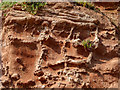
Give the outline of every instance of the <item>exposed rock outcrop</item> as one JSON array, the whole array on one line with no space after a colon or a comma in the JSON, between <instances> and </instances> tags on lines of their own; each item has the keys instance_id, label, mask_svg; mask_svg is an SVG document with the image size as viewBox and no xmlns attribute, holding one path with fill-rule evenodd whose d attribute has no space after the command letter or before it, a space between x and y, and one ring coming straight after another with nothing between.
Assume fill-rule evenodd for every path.
<instances>
[{"instance_id":1,"label":"exposed rock outcrop","mask_svg":"<svg viewBox=\"0 0 120 90\"><path fill-rule=\"evenodd\" d=\"M3 69L5 72L4 76L9 79L5 79L2 83L3 87L28 88L71 88L75 87L80 88L111 88L113 83L118 83L118 74L120 73L118 63L118 39L115 33L116 29L106 17L100 14L93 11L80 6L75 6L70 3L57 3L55 4L49 3L43 10L39 11L38 15L33 16L27 12L19 10L12 9L8 12L6 16L3 24L2 39L2 59ZM87 46L83 44L83 40L85 41L90 40Z\"/></svg>"}]
</instances>

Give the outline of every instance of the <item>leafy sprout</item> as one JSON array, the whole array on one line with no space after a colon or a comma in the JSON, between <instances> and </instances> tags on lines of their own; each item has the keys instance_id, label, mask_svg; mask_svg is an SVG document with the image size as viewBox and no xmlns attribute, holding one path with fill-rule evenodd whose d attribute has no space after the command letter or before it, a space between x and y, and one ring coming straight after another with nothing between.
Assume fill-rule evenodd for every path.
<instances>
[{"instance_id":1,"label":"leafy sprout","mask_svg":"<svg viewBox=\"0 0 120 90\"><path fill-rule=\"evenodd\" d=\"M101 10L98 8L96 8L94 4L90 2L88 2L85 0L75 0L75 2L78 6L79 5L83 7L87 7L86 8L96 11L94 12L99 12Z\"/></svg>"},{"instance_id":2,"label":"leafy sprout","mask_svg":"<svg viewBox=\"0 0 120 90\"><path fill-rule=\"evenodd\" d=\"M3 10L13 7L17 2L4 2L0 3L0 9Z\"/></svg>"},{"instance_id":3,"label":"leafy sprout","mask_svg":"<svg viewBox=\"0 0 120 90\"><path fill-rule=\"evenodd\" d=\"M22 10L25 10L29 12L34 15L37 14L38 10L42 7L43 7L48 3L44 2L20 2L22 3L14 2L4 2L0 3L0 8L1 10L5 10L12 7L17 4L19 4L22 8Z\"/></svg>"},{"instance_id":4,"label":"leafy sprout","mask_svg":"<svg viewBox=\"0 0 120 90\"><path fill-rule=\"evenodd\" d=\"M39 8L40 9L42 7L43 7L48 3L42 2L28 2L26 3L25 1L23 5L22 3L22 9L27 11L34 15L37 14Z\"/></svg>"},{"instance_id":5,"label":"leafy sprout","mask_svg":"<svg viewBox=\"0 0 120 90\"><path fill-rule=\"evenodd\" d=\"M90 40L85 40L87 41L83 40L82 42L82 46L83 45L85 49L88 49L92 47L92 44Z\"/></svg>"}]
</instances>

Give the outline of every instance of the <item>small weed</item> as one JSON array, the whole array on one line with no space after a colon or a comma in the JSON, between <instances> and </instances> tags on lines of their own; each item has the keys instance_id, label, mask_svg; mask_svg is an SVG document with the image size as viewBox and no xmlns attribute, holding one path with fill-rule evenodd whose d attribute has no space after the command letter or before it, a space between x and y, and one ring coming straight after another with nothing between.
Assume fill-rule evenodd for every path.
<instances>
[{"instance_id":1,"label":"small weed","mask_svg":"<svg viewBox=\"0 0 120 90\"><path fill-rule=\"evenodd\" d=\"M5 18L6 14L6 13L3 14Z\"/></svg>"},{"instance_id":2,"label":"small weed","mask_svg":"<svg viewBox=\"0 0 120 90\"><path fill-rule=\"evenodd\" d=\"M40 2L24 2L24 4L22 4L22 9L27 11L34 15L37 14L39 8L40 9L42 7L43 7L48 3L42 2L44 3Z\"/></svg>"},{"instance_id":3,"label":"small weed","mask_svg":"<svg viewBox=\"0 0 120 90\"><path fill-rule=\"evenodd\" d=\"M79 2L76 0L75 4L78 5L83 6L81 7L86 7L86 8L96 11L94 12L99 12L101 10L98 8L96 8L94 4L90 2L88 2L84 0L79 1Z\"/></svg>"},{"instance_id":4,"label":"small weed","mask_svg":"<svg viewBox=\"0 0 120 90\"><path fill-rule=\"evenodd\" d=\"M16 2L3 2L1 3L0 4L0 8L1 10L5 10L9 8L12 8L14 5L19 4L22 8L22 10L25 10L34 15L37 14L39 8L40 9L42 7L43 7L48 3L44 2L24 2L20 3Z\"/></svg>"},{"instance_id":5,"label":"small weed","mask_svg":"<svg viewBox=\"0 0 120 90\"><path fill-rule=\"evenodd\" d=\"M0 10L4 10L12 7L18 2L4 2L0 3Z\"/></svg>"},{"instance_id":6,"label":"small weed","mask_svg":"<svg viewBox=\"0 0 120 90\"><path fill-rule=\"evenodd\" d=\"M92 46L92 44L90 40L86 40L85 42L83 39L82 44L83 45L85 49L90 49Z\"/></svg>"}]
</instances>

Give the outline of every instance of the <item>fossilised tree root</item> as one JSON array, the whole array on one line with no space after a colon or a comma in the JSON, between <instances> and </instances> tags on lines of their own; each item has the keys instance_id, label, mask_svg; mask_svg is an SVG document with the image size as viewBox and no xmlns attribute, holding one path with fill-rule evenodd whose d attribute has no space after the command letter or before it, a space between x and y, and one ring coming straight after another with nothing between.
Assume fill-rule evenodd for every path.
<instances>
[{"instance_id":1,"label":"fossilised tree root","mask_svg":"<svg viewBox=\"0 0 120 90\"><path fill-rule=\"evenodd\" d=\"M47 66L53 66L61 64L67 62L64 60L60 60L55 63L56 64L47 63Z\"/></svg>"},{"instance_id":2,"label":"fossilised tree root","mask_svg":"<svg viewBox=\"0 0 120 90\"><path fill-rule=\"evenodd\" d=\"M92 61L94 51L90 52L90 54L88 56L87 60L85 59L84 59L80 61L72 60L68 60L68 62L74 64L79 65L84 63L88 63L91 64L91 59ZM94 50L98 48L99 43L98 32L98 28L97 26L95 34L95 38L93 42L93 46L94 44L95 46Z\"/></svg>"},{"instance_id":3,"label":"fossilised tree root","mask_svg":"<svg viewBox=\"0 0 120 90\"><path fill-rule=\"evenodd\" d=\"M36 66L36 70L39 70L44 59L45 61L46 59L47 53L47 49L44 47L42 47L41 53L37 63L39 64Z\"/></svg>"},{"instance_id":4,"label":"fossilised tree root","mask_svg":"<svg viewBox=\"0 0 120 90\"><path fill-rule=\"evenodd\" d=\"M69 59L65 58L64 60L57 61L55 64L52 64L48 63L48 66L52 66L64 63L66 68L68 63L78 65L85 64L86 63L91 64L91 61L93 57L94 50L98 48L99 41L98 34L98 26L96 29L95 38L93 42L93 44L95 47L93 51L89 53L88 58L87 59L75 60L71 59L67 58ZM73 28L72 26L71 31L69 35L68 38L69 40L73 32L74 27Z\"/></svg>"},{"instance_id":5,"label":"fossilised tree root","mask_svg":"<svg viewBox=\"0 0 120 90\"><path fill-rule=\"evenodd\" d=\"M87 60L86 59L80 60L82 61L69 60L69 64L70 63L74 64L79 65L83 63L87 63L91 64L91 59L92 61L94 51L93 51L89 53ZM98 48L99 43L98 32L98 26L96 29L95 38L93 42L93 46L94 44L95 46L94 50Z\"/></svg>"},{"instance_id":6,"label":"fossilised tree root","mask_svg":"<svg viewBox=\"0 0 120 90\"><path fill-rule=\"evenodd\" d=\"M70 60L62 60L58 61L54 64L48 63L48 66L54 66L59 65L63 63L70 64L79 65L84 64L89 62L89 60L88 59L84 59L78 60L68 59Z\"/></svg>"},{"instance_id":7,"label":"fossilised tree root","mask_svg":"<svg viewBox=\"0 0 120 90\"><path fill-rule=\"evenodd\" d=\"M93 56L93 52L90 52L90 53L87 59L87 63L91 64L91 61Z\"/></svg>"},{"instance_id":8,"label":"fossilised tree root","mask_svg":"<svg viewBox=\"0 0 120 90\"><path fill-rule=\"evenodd\" d=\"M90 53L87 59L87 63L91 64L91 62L93 55L94 50L98 48L99 43L98 32L98 28L97 26L95 34L95 38L93 42L94 47L95 46L93 51L91 52Z\"/></svg>"},{"instance_id":9,"label":"fossilised tree root","mask_svg":"<svg viewBox=\"0 0 120 90\"><path fill-rule=\"evenodd\" d=\"M99 42L98 33L98 28L97 26L95 34L95 38L93 42L93 45L95 45L95 48L93 49L97 49L98 47Z\"/></svg>"},{"instance_id":10,"label":"fossilised tree root","mask_svg":"<svg viewBox=\"0 0 120 90\"><path fill-rule=\"evenodd\" d=\"M74 60L70 59L66 62L71 64L80 65L86 63L87 60L86 59L80 60Z\"/></svg>"},{"instance_id":11,"label":"fossilised tree root","mask_svg":"<svg viewBox=\"0 0 120 90\"><path fill-rule=\"evenodd\" d=\"M74 26L73 26L70 31L70 33L67 38L66 41L72 40L71 39L73 34ZM66 69L67 66L67 61L68 60L64 59L64 65ZM67 56L65 54L64 58ZM64 46L65 48L65 45Z\"/></svg>"},{"instance_id":12,"label":"fossilised tree root","mask_svg":"<svg viewBox=\"0 0 120 90\"><path fill-rule=\"evenodd\" d=\"M70 31L70 33L67 39L67 40L71 40L71 38L73 34L74 26L73 26Z\"/></svg>"},{"instance_id":13,"label":"fossilised tree root","mask_svg":"<svg viewBox=\"0 0 120 90\"><path fill-rule=\"evenodd\" d=\"M54 64L48 63L48 66L55 66L63 63L70 64L80 65L84 63L86 63L87 60L86 59L80 60L76 60L71 59L67 60L62 60L58 61Z\"/></svg>"}]
</instances>

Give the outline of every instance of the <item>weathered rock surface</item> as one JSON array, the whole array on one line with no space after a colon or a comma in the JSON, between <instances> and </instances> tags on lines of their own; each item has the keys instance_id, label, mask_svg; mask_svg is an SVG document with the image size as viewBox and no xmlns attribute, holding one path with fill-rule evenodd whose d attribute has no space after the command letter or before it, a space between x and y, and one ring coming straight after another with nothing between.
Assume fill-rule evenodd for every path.
<instances>
[{"instance_id":1,"label":"weathered rock surface","mask_svg":"<svg viewBox=\"0 0 120 90\"><path fill-rule=\"evenodd\" d=\"M6 16L3 24L2 39L2 59L3 65L4 75L7 79L1 84L5 87L13 87L17 88L18 87L23 88L21 87L28 88L26 87L33 88L71 88L75 87L80 88L111 88L118 85L114 85L118 82L119 71L118 58L118 39L115 33L116 29L106 17L100 14L93 11L80 6L74 6L70 3L57 3L55 4L49 3L44 10L39 11L39 14L34 16L26 12L12 9L8 12ZM90 40L94 44L91 48L85 49L81 42L84 40Z\"/></svg>"}]
</instances>

